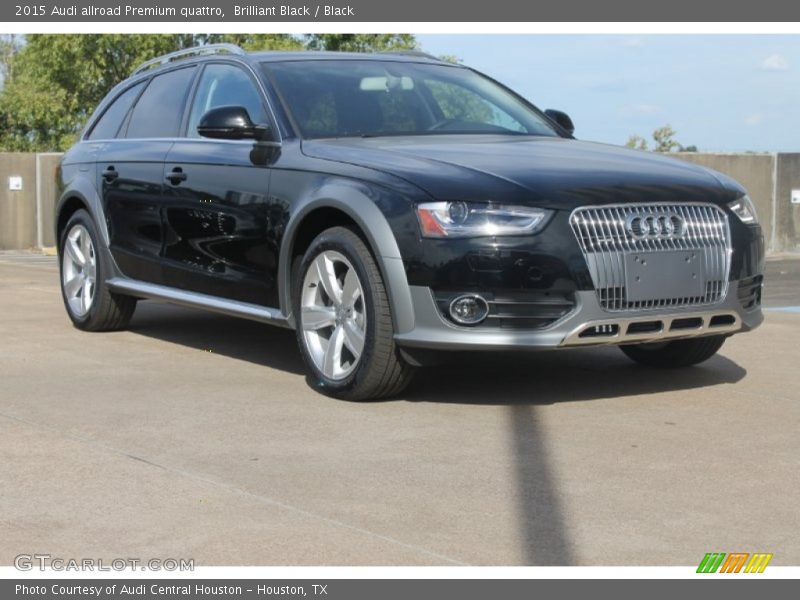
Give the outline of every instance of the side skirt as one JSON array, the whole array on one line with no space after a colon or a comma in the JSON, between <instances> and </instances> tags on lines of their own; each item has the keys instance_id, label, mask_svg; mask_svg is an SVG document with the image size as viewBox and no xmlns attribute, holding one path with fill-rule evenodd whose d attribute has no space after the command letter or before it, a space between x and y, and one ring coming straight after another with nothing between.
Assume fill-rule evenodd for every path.
<instances>
[{"instance_id":1,"label":"side skirt","mask_svg":"<svg viewBox=\"0 0 800 600\"><path fill-rule=\"evenodd\" d=\"M177 289L165 286L118 277L107 280L107 285L115 292L147 299L160 300L179 305L201 309L283 327L290 328L287 318L276 308L271 308L205 294Z\"/></svg>"}]
</instances>

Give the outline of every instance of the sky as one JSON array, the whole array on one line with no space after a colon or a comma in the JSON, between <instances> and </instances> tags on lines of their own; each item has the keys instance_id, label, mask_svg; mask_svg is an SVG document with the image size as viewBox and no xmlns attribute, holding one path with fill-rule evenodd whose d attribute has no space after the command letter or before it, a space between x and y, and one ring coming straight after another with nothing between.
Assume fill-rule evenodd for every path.
<instances>
[{"instance_id":1,"label":"sky","mask_svg":"<svg viewBox=\"0 0 800 600\"><path fill-rule=\"evenodd\" d=\"M416 35L423 50L436 55L455 55L465 63L511 87L540 108L557 108L572 116L578 138L622 145L633 133L649 138L653 130L669 123L677 133L675 137L683 146L696 145L700 151L723 152L767 151L800 152L800 35Z\"/></svg>"}]
</instances>

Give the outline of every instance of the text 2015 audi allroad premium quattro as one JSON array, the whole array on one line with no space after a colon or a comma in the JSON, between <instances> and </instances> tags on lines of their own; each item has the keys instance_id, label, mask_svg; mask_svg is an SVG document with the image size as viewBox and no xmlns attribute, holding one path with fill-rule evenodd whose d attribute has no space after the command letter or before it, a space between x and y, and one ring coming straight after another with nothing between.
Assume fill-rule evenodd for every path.
<instances>
[{"instance_id":1,"label":"text 2015 audi allroad premium quattro","mask_svg":"<svg viewBox=\"0 0 800 600\"><path fill-rule=\"evenodd\" d=\"M661 156L575 140L570 118L560 111L541 111L510 90L471 69L419 54L245 53L235 46L209 46L160 57L141 66L100 104L79 141L62 159L57 220L63 299L70 318L81 329L92 331L125 328L139 299L160 299L292 328L317 388L338 398L369 399L397 394L408 382L414 369L447 350L524 350L614 344L633 360L650 366L681 367L703 362L718 351L727 337L759 326L764 241L753 205L741 186L719 173Z\"/></svg>"}]
</instances>

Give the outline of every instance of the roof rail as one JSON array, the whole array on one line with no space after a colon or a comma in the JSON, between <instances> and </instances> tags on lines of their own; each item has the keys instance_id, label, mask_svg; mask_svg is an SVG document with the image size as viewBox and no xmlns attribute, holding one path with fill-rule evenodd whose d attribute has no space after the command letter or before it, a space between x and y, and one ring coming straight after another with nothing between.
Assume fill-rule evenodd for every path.
<instances>
[{"instance_id":1,"label":"roof rail","mask_svg":"<svg viewBox=\"0 0 800 600\"><path fill-rule=\"evenodd\" d=\"M167 64L174 61L193 56L199 56L209 54L227 54L243 55L246 53L239 46L227 43L220 43L197 46L176 51L147 61L138 66L131 75L135 75L155 67Z\"/></svg>"},{"instance_id":2,"label":"roof rail","mask_svg":"<svg viewBox=\"0 0 800 600\"><path fill-rule=\"evenodd\" d=\"M400 49L398 50L390 50L379 52L377 54L383 54L404 56L430 59L439 62L443 61L438 57L423 51L415 50L406 50Z\"/></svg>"}]
</instances>

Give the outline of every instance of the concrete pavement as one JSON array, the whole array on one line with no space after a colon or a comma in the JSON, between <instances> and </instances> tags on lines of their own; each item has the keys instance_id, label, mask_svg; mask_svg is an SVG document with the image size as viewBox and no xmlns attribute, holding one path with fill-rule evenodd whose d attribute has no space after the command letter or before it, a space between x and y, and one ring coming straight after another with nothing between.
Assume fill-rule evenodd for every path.
<instances>
[{"instance_id":1,"label":"concrete pavement","mask_svg":"<svg viewBox=\"0 0 800 600\"><path fill-rule=\"evenodd\" d=\"M0 565L11 564L16 554L37 552L66 557L194 558L196 565L320 565L469 564L696 565L707 551L761 551L774 553L773 564L800 564L800 522L797 517L800 457L800 313L772 311L759 331L729 339L718 356L699 367L679 372L638 368L614 348L467 357L461 362L420 372L413 386L400 399L370 404L340 402L310 391L291 331L152 302L141 302L128 332L86 334L71 327L60 301L54 258L0 252ZM770 262L766 304L800 306L800 260Z\"/></svg>"}]
</instances>

